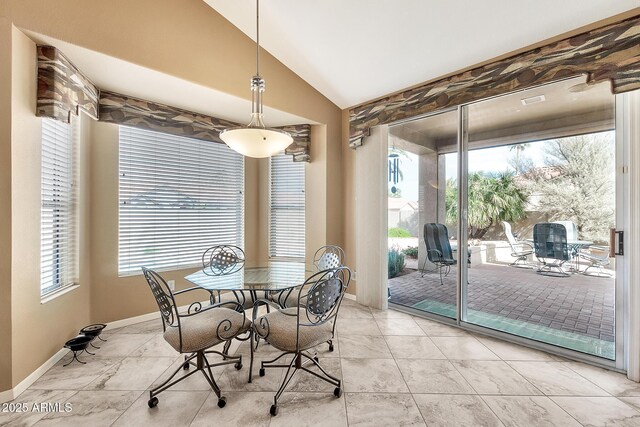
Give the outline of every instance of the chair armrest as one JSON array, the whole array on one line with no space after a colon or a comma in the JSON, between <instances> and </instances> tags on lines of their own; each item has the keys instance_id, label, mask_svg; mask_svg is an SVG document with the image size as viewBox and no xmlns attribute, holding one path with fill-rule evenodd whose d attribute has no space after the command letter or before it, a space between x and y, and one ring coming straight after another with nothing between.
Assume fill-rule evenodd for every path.
<instances>
[{"instance_id":1,"label":"chair armrest","mask_svg":"<svg viewBox=\"0 0 640 427\"><path fill-rule=\"evenodd\" d=\"M173 296L178 295L192 291L197 290L203 290L208 292L211 293L212 291L205 288L203 288L199 286L195 286L193 287L177 291L173 291Z\"/></svg>"},{"instance_id":2,"label":"chair armrest","mask_svg":"<svg viewBox=\"0 0 640 427\"><path fill-rule=\"evenodd\" d=\"M190 317L210 310L222 307L225 308L229 308L244 314L244 307L237 302L233 301L220 302L206 306L205 308L202 308L202 302L198 301L191 304L188 309L186 314L182 314L178 313L178 317ZM224 307L226 306L232 306L230 307Z\"/></svg>"},{"instance_id":3,"label":"chair armrest","mask_svg":"<svg viewBox=\"0 0 640 427\"><path fill-rule=\"evenodd\" d=\"M432 253L432 252L436 254L439 259L443 259L442 252L436 249L428 249L427 251L428 253Z\"/></svg>"},{"instance_id":4,"label":"chair armrest","mask_svg":"<svg viewBox=\"0 0 640 427\"><path fill-rule=\"evenodd\" d=\"M277 310L281 312L282 307L274 302L266 299L258 299L254 302L253 306L252 317L252 321L254 321L254 323L257 318L257 313L260 306L261 305L266 305L272 307ZM286 315L288 314L286 313L282 313Z\"/></svg>"}]
</instances>

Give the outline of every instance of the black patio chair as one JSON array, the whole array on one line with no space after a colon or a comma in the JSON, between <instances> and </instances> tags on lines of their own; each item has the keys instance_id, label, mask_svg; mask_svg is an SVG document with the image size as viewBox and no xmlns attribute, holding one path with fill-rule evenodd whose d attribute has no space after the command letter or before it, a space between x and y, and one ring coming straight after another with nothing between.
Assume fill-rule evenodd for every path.
<instances>
[{"instance_id":1,"label":"black patio chair","mask_svg":"<svg viewBox=\"0 0 640 427\"><path fill-rule=\"evenodd\" d=\"M453 257L453 252L449 240L448 231L445 225L440 223L426 223L424 226L424 239L427 251L427 254L421 271L423 278L425 274L426 261L428 260L435 265L440 277L440 283L443 284L443 278L448 275L452 266L458 263Z\"/></svg>"},{"instance_id":2,"label":"black patio chair","mask_svg":"<svg viewBox=\"0 0 640 427\"><path fill-rule=\"evenodd\" d=\"M567 242L567 231L564 225L555 223L539 223L534 226L533 234L534 240L534 249L535 255L540 264L538 268L537 273L545 275L560 277L566 277L570 274L563 270L563 265L571 259Z\"/></svg>"}]
</instances>

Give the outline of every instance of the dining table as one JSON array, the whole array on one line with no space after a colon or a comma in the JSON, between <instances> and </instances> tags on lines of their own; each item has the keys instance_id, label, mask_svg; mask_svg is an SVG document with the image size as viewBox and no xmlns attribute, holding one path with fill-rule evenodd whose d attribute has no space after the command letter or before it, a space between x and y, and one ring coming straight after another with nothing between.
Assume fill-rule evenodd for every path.
<instances>
[{"instance_id":1,"label":"dining table","mask_svg":"<svg viewBox=\"0 0 640 427\"><path fill-rule=\"evenodd\" d=\"M579 268L577 256L581 249L586 248L594 244L594 242L585 240L572 239L568 239L566 243L570 255L573 254L572 259L573 262L570 263L570 270L572 271L579 272ZM535 251L535 243L533 239L526 239L525 241L531 244ZM573 264L575 261L575 265Z\"/></svg>"},{"instance_id":2,"label":"dining table","mask_svg":"<svg viewBox=\"0 0 640 427\"><path fill-rule=\"evenodd\" d=\"M210 294L210 300L212 304L220 300L220 294L227 292L234 293L239 303L244 303L247 292L253 302L263 298L268 294L276 294L303 285L306 279L316 272L315 266L303 262L286 260L278 261L273 260L258 266L244 267L227 275L222 271L209 267L204 268L185 277L186 280L203 289L207 290ZM251 327L249 344L250 350L249 384L252 382L252 371L254 355L254 329Z\"/></svg>"}]
</instances>

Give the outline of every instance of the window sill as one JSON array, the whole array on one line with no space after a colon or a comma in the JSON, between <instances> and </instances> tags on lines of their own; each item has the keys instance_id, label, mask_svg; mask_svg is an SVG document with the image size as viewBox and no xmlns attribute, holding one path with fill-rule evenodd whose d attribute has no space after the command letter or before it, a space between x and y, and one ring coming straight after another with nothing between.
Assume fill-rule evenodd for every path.
<instances>
[{"instance_id":1,"label":"window sill","mask_svg":"<svg viewBox=\"0 0 640 427\"><path fill-rule=\"evenodd\" d=\"M45 296L41 297L41 304L44 304L53 300L59 297L80 287L80 285L76 284L72 284L45 295Z\"/></svg>"}]
</instances>

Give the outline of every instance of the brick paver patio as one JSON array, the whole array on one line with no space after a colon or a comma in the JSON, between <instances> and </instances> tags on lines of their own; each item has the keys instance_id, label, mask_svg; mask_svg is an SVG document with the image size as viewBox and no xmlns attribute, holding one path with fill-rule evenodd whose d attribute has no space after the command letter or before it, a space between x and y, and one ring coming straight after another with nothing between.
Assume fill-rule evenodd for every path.
<instances>
[{"instance_id":1,"label":"brick paver patio","mask_svg":"<svg viewBox=\"0 0 640 427\"><path fill-rule=\"evenodd\" d=\"M610 342L614 342L614 316L615 282L613 278L594 277L581 274L574 274L565 278L549 277L538 274L532 269L525 269L493 264L482 264L469 269L468 302L469 309L582 335ZM426 300L455 306L456 295L455 274L453 270L441 286L437 273L427 273L423 278L418 270L389 280L390 302L411 307Z\"/></svg>"}]
</instances>

